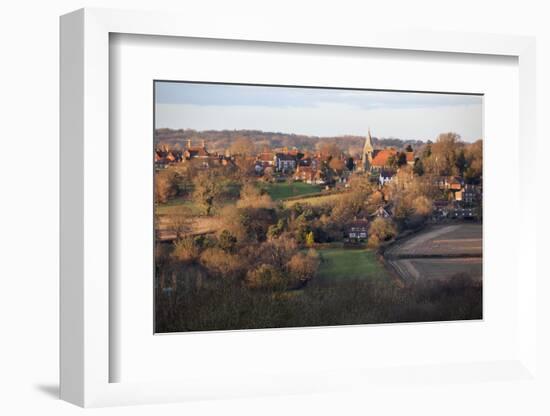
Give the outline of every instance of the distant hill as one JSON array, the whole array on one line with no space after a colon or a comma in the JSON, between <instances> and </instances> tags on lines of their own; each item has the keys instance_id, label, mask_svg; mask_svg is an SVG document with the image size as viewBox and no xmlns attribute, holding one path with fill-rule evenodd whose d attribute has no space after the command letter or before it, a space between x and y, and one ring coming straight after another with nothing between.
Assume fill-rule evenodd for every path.
<instances>
[{"instance_id":1,"label":"distant hill","mask_svg":"<svg viewBox=\"0 0 550 416\"><path fill-rule=\"evenodd\" d=\"M352 136L322 137L274 132L267 132L256 130L214 130L198 131L190 129L175 130L171 129L156 129L155 144L165 144L170 147L177 147L184 148L188 140L192 140L193 144L199 144L203 139L210 151L222 153L236 140L243 137L251 139L255 144L257 150L280 148L291 148L295 147L299 149L313 151L317 149L319 145L327 142L336 144L344 151L352 155L360 155L364 144L365 136ZM379 138L373 137L373 143L375 147L393 147L401 149L410 144L414 149L422 146L424 142L417 140L406 140L395 138Z\"/></svg>"}]
</instances>

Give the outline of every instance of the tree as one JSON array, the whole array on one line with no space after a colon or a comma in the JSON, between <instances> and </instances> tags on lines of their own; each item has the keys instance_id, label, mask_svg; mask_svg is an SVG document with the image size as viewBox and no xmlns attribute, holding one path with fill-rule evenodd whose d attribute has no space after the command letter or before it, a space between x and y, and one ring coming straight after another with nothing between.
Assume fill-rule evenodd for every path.
<instances>
[{"instance_id":1,"label":"tree","mask_svg":"<svg viewBox=\"0 0 550 416\"><path fill-rule=\"evenodd\" d=\"M457 149L455 161L455 165L457 173L461 176L462 176L466 168L467 164L464 148L459 148L461 149Z\"/></svg>"},{"instance_id":2,"label":"tree","mask_svg":"<svg viewBox=\"0 0 550 416\"><path fill-rule=\"evenodd\" d=\"M238 239L227 230L224 229L220 234L218 238L218 244L221 249L227 252L233 252L235 248Z\"/></svg>"},{"instance_id":3,"label":"tree","mask_svg":"<svg viewBox=\"0 0 550 416\"><path fill-rule=\"evenodd\" d=\"M413 152L413 148L412 148L411 144L408 144L405 150L407 151L405 152Z\"/></svg>"},{"instance_id":4,"label":"tree","mask_svg":"<svg viewBox=\"0 0 550 416\"><path fill-rule=\"evenodd\" d=\"M235 139L229 148L232 155L243 156L248 156L252 155L256 153L255 148L255 144L251 139L247 137L242 136Z\"/></svg>"},{"instance_id":5,"label":"tree","mask_svg":"<svg viewBox=\"0 0 550 416\"><path fill-rule=\"evenodd\" d=\"M175 196L177 192L177 188L176 175L172 170L166 169L160 171L156 173L155 182L155 198L158 203L165 203L171 198Z\"/></svg>"},{"instance_id":6,"label":"tree","mask_svg":"<svg viewBox=\"0 0 550 416\"><path fill-rule=\"evenodd\" d=\"M323 141L319 146L319 151L324 158L326 159L339 158L339 157L342 153L342 151L338 145L334 142L329 142Z\"/></svg>"},{"instance_id":7,"label":"tree","mask_svg":"<svg viewBox=\"0 0 550 416\"><path fill-rule=\"evenodd\" d=\"M456 162L458 151L464 144L461 140L460 135L450 132L448 133L440 134L436 142L430 146L430 156L424 159L424 167L426 171L432 174L447 176L459 174L456 164Z\"/></svg>"},{"instance_id":8,"label":"tree","mask_svg":"<svg viewBox=\"0 0 550 416\"><path fill-rule=\"evenodd\" d=\"M201 254L200 259L201 264L205 266L210 272L212 274L228 279L232 279L236 280L244 275L245 268L242 259L238 256L227 252L219 248L208 248Z\"/></svg>"},{"instance_id":9,"label":"tree","mask_svg":"<svg viewBox=\"0 0 550 416\"><path fill-rule=\"evenodd\" d=\"M258 268L248 271L245 278L245 282L248 287L252 289L260 289L281 290L286 289L287 285L281 270L269 264L261 264Z\"/></svg>"},{"instance_id":10,"label":"tree","mask_svg":"<svg viewBox=\"0 0 550 416\"><path fill-rule=\"evenodd\" d=\"M222 189L219 179L212 171L208 170L199 173L195 178L193 182L194 186L193 198L197 204L202 210L205 215L210 215L212 211L215 202L221 193Z\"/></svg>"},{"instance_id":11,"label":"tree","mask_svg":"<svg viewBox=\"0 0 550 416\"><path fill-rule=\"evenodd\" d=\"M329 167L338 175L342 174L345 167L345 162L342 160L338 158L332 158L329 163Z\"/></svg>"},{"instance_id":12,"label":"tree","mask_svg":"<svg viewBox=\"0 0 550 416\"><path fill-rule=\"evenodd\" d=\"M412 206L416 214L417 214L421 216L428 216L432 213L433 209L433 205L431 200L427 197L422 195L417 197L412 201Z\"/></svg>"},{"instance_id":13,"label":"tree","mask_svg":"<svg viewBox=\"0 0 550 416\"><path fill-rule=\"evenodd\" d=\"M346 160L346 167L350 172L354 170L355 166L354 160L353 157L348 157Z\"/></svg>"},{"instance_id":14,"label":"tree","mask_svg":"<svg viewBox=\"0 0 550 416\"><path fill-rule=\"evenodd\" d=\"M424 173L424 168L422 160L420 158L416 158L414 164L413 169L413 173L418 176L422 176Z\"/></svg>"},{"instance_id":15,"label":"tree","mask_svg":"<svg viewBox=\"0 0 550 416\"><path fill-rule=\"evenodd\" d=\"M296 241L288 236L286 233L277 238L263 242L260 246L255 248L254 253L256 262L273 265L274 267L281 268L288 262L297 249Z\"/></svg>"},{"instance_id":16,"label":"tree","mask_svg":"<svg viewBox=\"0 0 550 416\"><path fill-rule=\"evenodd\" d=\"M314 235L313 231L309 231L306 235L305 242L306 246L311 247L315 244Z\"/></svg>"},{"instance_id":17,"label":"tree","mask_svg":"<svg viewBox=\"0 0 550 416\"><path fill-rule=\"evenodd\" d=\"M371 224L368 232L369 238L368 244L370 247L377 248L381 243L390 239L396 236L397 232L396 226L391 219L386 219L381 217L377 217Z\"/></svg>"},{"instance_id":18,"label":"tree","mask_svg":"<svg viewBox=\"0 0 550 416\"><path fill-rule=\"evenodd\" d=\"M247 207L260 208L273 208L273 202L271 198L265 190L261 189L253 182L245 182L241 189L239 202L237 202L237 206L241 208Z\"/></svg>"},{"instance_id":19,"label":"tree","mask_svg":"<svg viewBox=\"0 0 550 416\"><path fill-rule=\"evenodd\" d=\"M174 248L172 252L172 257L177 260L184 263L191 263L195 262L198 258L200 254L200 250L193 237L189 236L181 239L176 240L174 243Z\"/></svg>"},{"instance_id":20,"label":"tree","mask_svg":"<svg viewBox=\"0 0 550 416\"><path fill-rule=\"evenodd\" d=\"M168 216L168 224L170 228L176 233L176 239L183 238L184 234L189 232L191 228L191 210L185 206L181 206L177 208L176 212Z\"/></svg>"},{"instance_id":21,"label":"tree","mask_svg":"<svg viewBox=\"0 0 550 416\"><path fill-rule=\"evenodd\" d=\"M314 250L310 249L307 254L302 253L298 253L293 256L287 264L287 268L292 276L297 282L301 282L310 280L314 277L317 272L320 262L318 253Z\"/></svg>"},{"instance_id":22,"label":"tree","mask_svg":"<svg viewBox=\"0 0 550 416\"><path fill-rule=\"evenodd\" d=\"M481 183L482 176L483 170L483 142L481 139L469 145L465 149L465 156L467 163L467 167L464 174L464 177L467 182L471 184L477 184Z\"/></svg>"},{"instance_id":23,"label":"tree","mask_svg":"<svg viewBox=\"0 0 550 416\"><path fill-rule=\"evenodd\" d=\"M397 155L397 160L396 162L398 168L407 164L407 158L406 153L402 152L399 152Z\"/></svg>"}]
</instances>

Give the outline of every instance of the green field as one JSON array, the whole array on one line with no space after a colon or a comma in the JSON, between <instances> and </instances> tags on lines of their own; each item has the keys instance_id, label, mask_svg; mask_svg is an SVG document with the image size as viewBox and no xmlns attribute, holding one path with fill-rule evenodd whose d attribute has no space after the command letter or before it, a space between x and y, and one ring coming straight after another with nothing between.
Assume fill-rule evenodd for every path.
<instances>
[{"instance_id":1,"label":"green field","mask_svg":"<svg viewBox=\"0 0 550 416\"><path fill-rule=\"evenodd\" d=\"M157 205L156 209L156 213L161 216L168 215L186 214L195 215L200 215L200 208L191 200L184 198L179 197L170 200L166 203Z\"/></svg>"},{"instance_id":2,"label":"green field","mask_svg":"<svg viewBox=\"0 0 550 416\"><path fill-rule=\"evenodd\" d=\"M318 278L324 281L340 279L387 279L388 275L382 264L376 258L375 253L369 250L361 249L331 248L318 250L322 260L318 273Z\"/></svg>"},{"instance_id":3,"label":"green field","mask_svg":"<svg viewBox=\"0 0 550 416\"><path fill-rule=\"evenodd\" d=\"M317 185L300 182L295 182L291 184L284 182L280 183L261 184L260 186L267 191L267 192L273 200L282 200L293 197L317 193L321 191L321 186Z\"/></svg>"}]
</instances>

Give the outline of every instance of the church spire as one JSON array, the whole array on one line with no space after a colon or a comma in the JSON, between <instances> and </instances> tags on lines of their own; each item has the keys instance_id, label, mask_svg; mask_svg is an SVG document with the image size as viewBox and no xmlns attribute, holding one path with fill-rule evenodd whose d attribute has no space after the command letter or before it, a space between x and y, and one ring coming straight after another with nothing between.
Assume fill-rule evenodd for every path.
<instances>
[{"instance_id":1,"label":"church spire","mask_svg":"<svg viewBox=\"0 0 550 416\"><path fill-rule=\"evenodd\" d=\"M373 147L371 133L369 127L368 132L368 134L365 140L365 144L364 145L362 158L363 164L363 170L365 171L369 171L371 166L374 148Z\"/></svg>"}]
</instances>

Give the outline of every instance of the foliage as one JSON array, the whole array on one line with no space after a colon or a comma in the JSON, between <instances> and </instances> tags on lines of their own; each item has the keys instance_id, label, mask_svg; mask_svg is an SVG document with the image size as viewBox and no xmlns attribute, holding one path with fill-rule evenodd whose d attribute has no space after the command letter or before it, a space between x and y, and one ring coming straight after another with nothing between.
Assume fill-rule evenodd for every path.
<instances>
[{"instance_id":1,"label":"foliage","mask_svg":"<svg viewBox=\"0 0 550 416\"><path fill-rule=\"evenodd\" d=\"M245 280L247 286L252 289L262 289L281 290L286 288L287 282L280 270L269 264L262 264L257 268L247 272Z\"/></svg>"},{"instance_id":2,"label":"foliage","mask_svg":"<svg viewBox=\"0 0 550 416\"><path fill-rule=\"evenodd\" d=\"M242 259L237 255L229 253L219 248L208 248L200 255L200 262L214 275L230 279L238 279L245 269L245 266Z\"/></svg>"},{"instance_id":3,"label":"foliage","mask_svg":"<svg viewBox=\"0 0 550 416\"><path fill-rule=\"evenodd\" d=\"M217 199L222 194L222 187L216 172L211 170L207 170L199 173L194 179L194 187L193 198L198 206L200 206L205 215L211 215L213 207Z\"/></svg>"},{"instance_id":4,"label":"foliage","mask_svg":"<svg viewBox=\"0 0 550 416\"><path fill-rule=\"evenodd\" d=\"M224 229L220 234L218 238L218 244L221 249L227 252L233 252L235 248L238 239L227 230Z\"/></svg>"},{"instance_id":5,"label":"foliage","mask_svg":"<svg viewBox=\"0 0 550 416\"><path fill-rule=\"evenodd\" d=\"M175 196L177 192L176 176L174 172L169 170L161 170L156 173L155 180L155 200L159 203L165 203L171 198Z\"/></svg>"},{"instance_id":6,"label":"foliage","mask_svg":"<svg viewBox=\"0 0 550 416\"><path fill-rule=\"evenodd\" d=\"M183 263L191 263L195 262L198 258L200 254L200 249L197 243L193 237L184 237L186 238L179 239L174 242L174 246L172 254L173 258Z\"/></svg>"},{"instance_id":7,"label":"foliage","mask_svg":"<svg viewBox=\"0 0 550 416\"><path fill-rule=\"evenodd\" d=\"M298 282L304 282L310 280L315 276L317 271L319 267L320 261L318 253L315 250L311 249L305 254L301 252L294 255L287 264L287 268L294 279Z\"/></svg>"},{"instance_id":8,"label":"foliage","mask_svg":"<svg viewBox=\"0 0 550 416\"><path fill-rule=\"evenodd\" d=\"M381 217L377 217L371 224L369 228L369 238L368 243L370 247L374 248L378 247L381 243L390 239L397 235L397 229L395 225L391 219L386 219Z\"/></svg>"}]
</instances>

